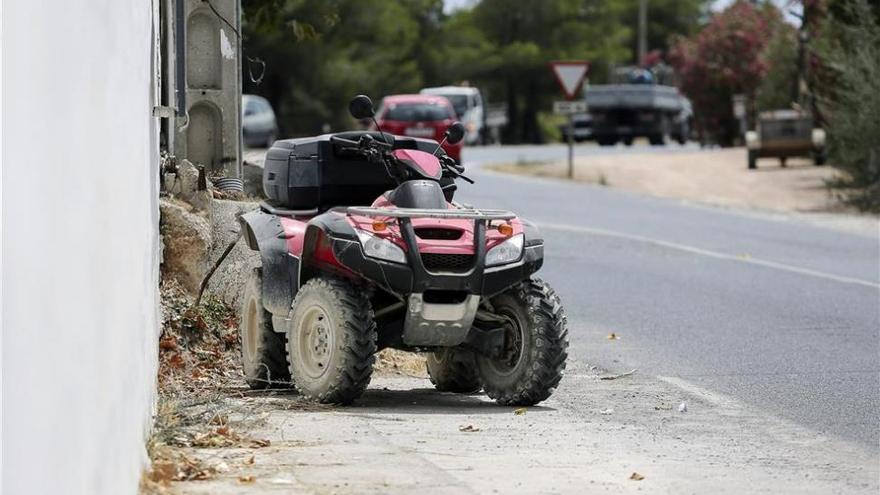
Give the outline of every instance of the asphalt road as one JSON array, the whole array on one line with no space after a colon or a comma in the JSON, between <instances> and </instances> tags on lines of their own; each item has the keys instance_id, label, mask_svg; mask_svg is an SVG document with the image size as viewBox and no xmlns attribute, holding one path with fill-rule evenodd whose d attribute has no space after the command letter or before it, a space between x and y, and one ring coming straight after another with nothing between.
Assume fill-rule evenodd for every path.
<instances>
[{"instance_id":1,"label":"asphalt road","mask_svg":"<svg viewBox=\"0 0 880 495\"><path fill-rule=\"evenodd\" d=\"M482 170L481 165L494 162L541 161L565 158L564 146L466 148L463 161L477 185L462 185L456 199L479 206L511 209L541 225L546 241L546 264L539 274L560 292L569 317L573 357L611 369L631 369L729 395L770 413L812 429L878 450L880 410L880 232L858 234L817 226L795 216L699 206L589 185L502 175ZM576 147L576 154L644 152L648 147L602 149L586 145ZM659 153L677 153L682 147L649 148ZM621 337L612 346L605 337L612 331Z\"/></svg>"}]
</instances>

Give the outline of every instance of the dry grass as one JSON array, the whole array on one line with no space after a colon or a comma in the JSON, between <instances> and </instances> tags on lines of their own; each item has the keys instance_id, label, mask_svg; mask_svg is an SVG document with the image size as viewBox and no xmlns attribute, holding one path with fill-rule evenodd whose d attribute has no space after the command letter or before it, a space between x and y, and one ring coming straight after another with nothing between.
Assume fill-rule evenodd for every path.
<instances>
[{"instance_id":1,"label":"dry grass","mask_svg":"<svg viewBox=\"0 0 880 495\"><path fill-rule=\"evenodd\" d=\"M161 288L162 330L159 346L158 402L152 434L147 446L152 468L141 477L141 494L174 494L174 482L210 479L219 476L247 476L254 457L253 450L269 446L269 441L253 435L254 431L265 425L270 413L278 411L324 411L333 407L306 401L290 390L252 391L246 386L240 360L240 347L236 312L214 297L205 298L199 308L194 308L182 288L175 282L164 282ZM425 358L419 354L387 349L378 354L374 371L378 374L426 377Z\"/></svg>"},{"instance_id":2,"label":"dry grass","mask_svg":"<svg viewBox=\"0 0 880 495\"><path fill-rule=\"evenodd\" d=\"M778 159L759 159L757 170L747 170L746 150L740 148L668 152L657 152L602 154L577 157L575 161L575 180L663 197L688 200L716 205L786 211L814 212L849 211L829 191L826 184L840 173L829 166L815 167L809 160L791 159L787 168L780 168ZM493 169L509 173L556 178L565 178L567 174L567 161L548 163L517 163L496 165Z\"/></svg>"},{"instance_id":3,"label":"dry grass","mask_svg":"<svg viewBox=\"0 0 880 495\"><path fill-rule=\"evenodd\" d=\"M392 349L384 349L377 354L374 369L375 373L390 375L396 374L419 378L427 378L425 359L424 355Z\"/></svg>"},{"instance_id":4,"label":"dry grass","mask_svg":"<svg viewBox=\"0 0 880 495\"><path fill-rule=\"evenodd\" d=\"M235 312L216 299L208 297L199 308L193 308L183 290L175 283L162 283L161 302L163 328L159 346L158 404L152 434L147 446L152 466L142 477L141 494L173 493L173 482L206 479L228 472L235 466L244 466L253 457L252 450L269 446L269 441L249 435L250 431L264 423L269 411L276 409L272 401L249 398L250 391L245 387L239 356L240 351Z\"/></svg>"}]
</instances>

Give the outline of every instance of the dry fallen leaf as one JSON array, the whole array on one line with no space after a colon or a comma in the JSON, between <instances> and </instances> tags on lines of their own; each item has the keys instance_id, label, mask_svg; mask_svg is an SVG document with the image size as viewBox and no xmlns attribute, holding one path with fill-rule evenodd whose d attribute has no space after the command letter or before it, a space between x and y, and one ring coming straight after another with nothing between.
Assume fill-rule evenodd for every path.
<instances>
[{"instance_id":1,"label":"dry fallen leaf","mask_svg":"<svg viewBox=\"0 0 880 495\"><path fill-rule=\"evenodd\" d=\"M640 474L637 472L633 472L629 478L631 480L640 481L644 479L645 477L644 475Z\"/></svg>"},{"instance_id":2,"label":"dry fallen leaf","mask_svg":"<svg viewBox=\"0 0 880 495\"><path fill-rule=\"evenodd\" d=\"M633 370L627 372L615 375L603 376L600 377L600 380L614 380L630 376L636 373L638 369L631 369Z\"/></svg>"},{"instance_id":3,"label":"dry fallen leaf","mask_svg":"<svg viewBox=\"0 0 880 495\"><path fill-rule=\"evenodd\" d=\"M459 431L464 432L479 432L480 430L481 429L475 427L472 425L468 425L464 426L459 426Z\"/></svg>"},{"instance_id":4,"label":"dry fallen leaf","mask_svg":"<svg viewBox=\"0 0 880 495\"><path fill-rule=\"evenodd\" d=\"M620 338L615 334L617 333L611 332L607 337L608 340L617 340Z\"/></svg>"},{"instance_id":5,"label":"dry fallen leaf","mask_svg":"<svg viewBox=\"0 0 880 495\"><path fill-rule=\"evenodd\" d=\"M159 344L159 348L164 351L173 350L177 349L178 345L177 338L174 336L165 336L160 340Z\"/></svg>"},{"instance_id":6,"label":"dry fallen leaf","mask_svg":"<svg viewBox=\"0 0 880 495\"><path fill-rule=\"evenodd\" d=\"M197 480L206 480L212 477L213 473L211 470L206 469L198 472L192 477L192 479Z\"/></svg>"},{"instance_id":7,"label":"dry fallen leaf","mask_svg":"<svg viewBox=\"0 0 880 495\"><path fill-rule=\"evenodd\" d=\"M513 411L514 415L522 415L526 414L527 409L523 407L519 408L518 408Z\"/></svg>"},{"instance_id":8,"label":"dry fallen leaf","mask_svg":"<svg viewBox=\"0 0 880 495\"><path fill-rule=\"evenodd\" d=\"M243 463L246 465L253 465L255 462L255 457L256 456L252 455L245 459Z\"/></svg>"},{"instance_id":9,"label":"dry fallen leaf","mask_svg":"<svg viewBox=\"0 0 880 495\"><path fill-rule=\"evenodd\" d=\"M241 476L238 478L239 482L244 483L252 483L255 481L255 477L252 475L244 475L246 476Z\"/></svg>"},{"instance_id":10,"label":"dry fallen leaf","mask_svg":"<svg viewBox=\"0 0 880 495\"><path fill-rule=\"evenodd\" d=\"M183 359L179 353L173 353L168 357L167 362L170 368L179 369L184 367L185 363Z\"/></svg>"},{"instance_id":11,"label":"dry fallen leaf","mask_svg":"<svg viewBox=\"0 0 880 495\"><path fill-rule=\"evenodd\" d=\"M250 441L250 445L248 445L252 448L260 448L269 446L271 444L270 440L266 439L254 439Z\"/></svg>"},{"instance_id":12,"label":"dry fallen leaf","mask_svg":"<svg viewBox=\"0 0 880 495\"><path fill-rule=\"evenodd\" d=\"M160 462L154 462L149 476L151 480L158 483L167 484L178 476L178 468L176 463L168 461L164 461Z\"/></svg>"}]
</instances>

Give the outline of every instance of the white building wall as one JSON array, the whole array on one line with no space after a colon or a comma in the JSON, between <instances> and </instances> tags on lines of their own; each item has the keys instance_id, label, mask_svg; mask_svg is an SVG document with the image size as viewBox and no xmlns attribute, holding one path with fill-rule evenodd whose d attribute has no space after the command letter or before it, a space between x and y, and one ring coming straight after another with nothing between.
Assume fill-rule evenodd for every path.
<instances>
[{"instance_id":1,"label":"white building wall","mask_svg":"<svg viewBox=\"0 0 880 495\"><path fill-rule=\"evenodd\" d=\"M135 494L145 458L144 445L155 391L158 285L158 123L151 115L155 83L152 65L155 10L150 0L6 0L2 9L2 266L2 494Z\"/></svg>"}]
</instances>

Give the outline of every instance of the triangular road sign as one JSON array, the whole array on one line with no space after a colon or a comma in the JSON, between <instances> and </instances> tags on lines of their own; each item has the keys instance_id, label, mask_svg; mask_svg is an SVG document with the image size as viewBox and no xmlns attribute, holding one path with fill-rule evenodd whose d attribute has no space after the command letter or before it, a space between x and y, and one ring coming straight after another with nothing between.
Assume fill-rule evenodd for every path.
<instances>
[{"instance_id":1,"label":"triangular road sign","mask_svg":"<svg viewBox=\"0 0 880 495\"><path fill-rule=\"evenodd\" d=\"M553 61L550 65L559 84L566 96L569 100L573 99L576 95L580 88L589 66L588 62L584 61Z\"/></svg>"}]
</instances>

